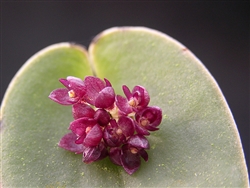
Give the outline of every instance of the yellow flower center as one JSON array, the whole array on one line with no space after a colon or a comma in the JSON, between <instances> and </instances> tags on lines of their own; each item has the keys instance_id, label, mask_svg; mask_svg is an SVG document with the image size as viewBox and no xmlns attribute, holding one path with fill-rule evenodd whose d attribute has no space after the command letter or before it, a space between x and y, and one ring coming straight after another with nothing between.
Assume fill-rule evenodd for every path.
<instances>
[{"instance_id":1,"label":"yellow flower center","mask_svg":"<svg viewBox=\"0 0 250 188\"><path fill-rule=\"evenodd\" d=\"M91 130L91 127L87 127L85 131L87 135L87 133Z\"/></svg>"},{"instance_id":2,"label":"yellow flower center","mask_svg":"<svg viewBox=\"0 0 250 188\"><path fill-rule=\"evenodd\" d=\"M130 106L135 107L137 105L135 99L133 98L129 100L128 103Z\"/></svg>"},{"instance_id":3,"label":"yellow flower center","mask_svg":"<svg viewBox=\"0 0 250 188\"><path fill-rule=\"evenodd\" d=\"M136 154L138 153L138 149L131 147L130 149L131 153Z\"/></svg>"},{"instance_id":4,"label":"yellow flower center","mask_svg":"<svg viewBox=\"0 0 250 188\"><path fill-rule=\"evenodd\" d=\"M150 123L148 119L142 119L140 122L142 126L146 126L150 124L148 123Z\"/></svg>"},{"instance_id":5,"label":"yellow flower center","mask_svg":"<svg viewBox=\"0 0 250 188\"><path fill-rule=\"evenodd\" d=\"M116 134L121 135L123 133L121 129L118 128L116 131Z\"/></svg>"},{"instance_id":6,"label":"yellow flower center","mask_svg":"<svg viewBox=\"0 0 250 188\"><path fill-rule=\"evenodd\" d=\"M72 90L71 89L68 93L69 97L71 98L75 98L75 92Z\"/></svg>"}]
</instances>

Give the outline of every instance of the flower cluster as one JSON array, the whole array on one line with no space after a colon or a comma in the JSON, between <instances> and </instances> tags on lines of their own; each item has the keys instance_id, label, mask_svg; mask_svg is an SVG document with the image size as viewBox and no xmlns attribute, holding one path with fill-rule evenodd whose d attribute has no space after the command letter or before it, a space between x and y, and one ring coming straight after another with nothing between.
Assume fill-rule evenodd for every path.
<instances>
[{"instance_id":1,"label":"flower cluster","mask_svg":"<svg viewBox=\"0 0 250 188\"><path fill-rule=\"evenodd\" d=\"M107 79L102 80L93 76L88 76L83 80L70 76L65 79L58 80L66 87L55 90L50 93L49 98L58 103L64 105L72 105L72 113L74 120L70 123L69 128L71 132L62 137L59 143L59 147L66 149L77 154L83 154L83 162L90 163L104 158L108 156L114 164L122 166L128 174L134 173L139 167L141 163L141 156L146 162L148 159L148 155L146 151L149 147L149 142L145 136L151 135L149 131L157 131L162 119L162 112L160 108L155 106L148 106L150 99L149 95L145 88L141 86L135 86L132 91L126 86L122 86L125 97L115 94L111 84Z\"/></svg>"}]
</instances>

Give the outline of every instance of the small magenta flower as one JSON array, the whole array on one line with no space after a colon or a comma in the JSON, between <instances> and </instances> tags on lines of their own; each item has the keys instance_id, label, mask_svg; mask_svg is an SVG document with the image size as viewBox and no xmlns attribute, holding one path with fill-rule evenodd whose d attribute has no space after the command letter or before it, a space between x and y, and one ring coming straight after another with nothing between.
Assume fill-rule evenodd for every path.
<instances>
[{"instance_id":1,"label":"small magenta flower","mask_svg":"<svg viewBox=\"0 0 250 188\"><path fill-rule=\"evenodd\" d=\"M135 114L135 118L136 122L135 124L135 128L138 134L146 135L150 135L148 131L155 131L159 129L157 126L159 126L161 122L162 118L162 112L160 108L155 106L153 107L147 107L139 111Z\"/></svg>"},{"instance_id":2,"label":"small magenta flower","mask_svg":"<svg viewBox=\"0 0 250 188\"><path fill-rule=\"evenodd\" d=\"M122 131L118 126L118 125L115 120L111 120L109 125L105 127L104 132L104 133L103 137L106 144L110 147L117 147L124 143L125 143L126 138L123 133L122 135Z\"/></svg>"},{"instance_id":3,"label":"small magenta flower","mask_svg":"<svg viewBox=\"0 0 250 188\"><path fill-rule=\"evenodd\" d=\"M146 161L148 161L148 155L145 149L149 149L149 145L148 141L145 136L139 135L134 135L128 140L128 144L123 146L122 148L121 157L121 163L124 169L128 174L132 174L140 167L141 161L140 157L141 157Z\"/></svg>"},{"instance_id":4,"label":"small magenta flower","mask_svg":"<svg viewBox=\"0 0 250 188\"><path fill-rule=\"evenodd\" d=\"M95 106L97 108L107 108L112 107L115 101L115 95L114 90L111 85L109 81L106 79L105 78L103 82L101 79L92 76L89 76L85 77L84 81L86 88L86 93L84 97L85 101L90 104Z\"/></svg>"},{"instance_id":5,"label":"small magenta flower","mask_svg":"<svg viewBox=\"0 0 250 188\"><path fill-rule=\"evenodd\" d=\"M85 117L83 118L77 119L70 123L70 127L69 128L77 137L76 141L74 142L77 144L84 144L82 145L92 147L97 146L100 142L103 136L103 134L102 130L98 124L97 124L96 120Z\"/></svg>"},{"instance_id":6,"label":"small magenta flower","mask_svg":"<svg viewBox=\"0 0 250 188\"><path fill-rule=\"evenodd\" d=\"M109 157L112 162L117 165L123 166L124 170L129 174L133 174L140 167L141 161L140 157L141 157L146 161L148 161L148 155L145 149L149 149L149 145L148 141L145 136L139 135L133 135L128 139L127 144L125 144L120 148L116 147L111 149Z\"/></svg>"},{"instance_id":7,"label":"small magenta flower","mask_svg":"<svg viewBox=\"0 0 250 188\"><path fill-rule=\"evenodd\" d=\"M110 121L110 124L105 128L103 137L106 144L111 147L117 147L124 143L125 143L126 139L134 134L134 123L132 119L128 117L124 116L121 116L118 121L117 123L114 119Z\"/></svg>"},{"instance_id":8,"label":"small magenta flower","mask_svg":"<svg viewBox=\"0 0 250 188\"><path fill-rule=\"evenodd\" d=\"M69 133L64 136L61 139L58 145L62 148L70 151L75 153L76 154L83 154L83 162L87 163L91 163L95 161L100 160L106 157L107 157L108 153L107 149L104 143L102 142L99 143L99 145L92 147L87 147L82 144L76 144L75 141L77 137L74 133Z\"/></svg>"},{"instance_id":9,"label":"small magenta flower","mask_svg":"<svg viewBox=\"0 0 250 188\"><path fill-rule=\"evenodd\" d=\"M86 93L86 89L84 83L81 79L75 77L69 76L68 75L67 79L62 79L58 80L67 88L60 88L55 90L50 93L49 98L58 103L64 105L71 105L76 103L80 101L85 94Z\"/></svg>"},{"instance_id":10,"label":"small magenta flower","mask_svg":"<svg viewBox=\"0 0 250 188\"><path fill-rule=\"evenodd\" d=\"M115 94L111 84L107 79L102 80L93 76L88 76L83 80L70 76L65 79L59 79L65 88L56 89L50 93L49 98L58 103L64 105L72 105L72 115L74 119L70 124L68 129L72 131L62 137L58 145L64 149L78 154L82 154L82 161L88 164L102 159L108 156L112 162L116 165L122 166L128 174L132 174L137 171L141 164L141 158L148 162L148 154L146 151L149 147L149 143L145 135L150 135L149 131L157 131L162 119L162 112L160 108L155 106L152 107L148 106L150 99L148 92L144 87L138 85L133 88L132 93L126 85L121 86L126 97Z\"/></svg>"},{"instance_id":11,"label":"small magenta flower","mask_svg":"<svg viewBox=\"0 0 250 188\"><path fill-rule=\"evenodd\" d=\"M116 100L116 104L119 109L126 114L131 114L129 113L135 112L146 107L149 104L150 98L145 88L141 86L135 86L132 91L132 93L126 85L123 85L122 88L126 98L119 95L117 95Z\"/></svg>"}]
</instances>

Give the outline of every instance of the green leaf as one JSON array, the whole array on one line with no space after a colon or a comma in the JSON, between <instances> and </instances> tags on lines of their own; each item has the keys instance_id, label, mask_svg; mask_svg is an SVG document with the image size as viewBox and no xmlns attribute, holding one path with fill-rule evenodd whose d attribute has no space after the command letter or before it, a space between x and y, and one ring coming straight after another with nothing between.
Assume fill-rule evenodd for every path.
<instances>
[{"instance_id":1,"label":"green leaf","mask_svg":"<svg viewBox=\"0 0 250 188\"><path fill-rule=\"evenodd\" d=\"M157 31L140 27L124 27L106 30L95 38L90 46L88 56L85 50L78 46L65 43L48 47L32 57L17 74L11 83L7 91L1 107L2 130L2 181L3 187L123 187L166 187L170 186L187 187L214 187L218 186L233 187L245 187L249 186L247 170L238 131L230 111L218 86L210 74L197 58L185 47L173 39ZM122 94L121 87L124 83L131 88L136 85L141 85L146 87L151 97L150 105L156 105L162 108L164 117L159 131L153 133L148 137L151 145L148 162L143 162L139 170L132 175L128 175L121 167L114 165L107 159L87 165L81 162L81 155L77 155L59 148L57 144L62 136L67 133L68 124L72 121L71 108L59 105L48 99L49 93L62 85L57 81L70 75L82 78L93 73L102 78L106 78L110 80L117 93Z\"/></svg>"}]
</instances>

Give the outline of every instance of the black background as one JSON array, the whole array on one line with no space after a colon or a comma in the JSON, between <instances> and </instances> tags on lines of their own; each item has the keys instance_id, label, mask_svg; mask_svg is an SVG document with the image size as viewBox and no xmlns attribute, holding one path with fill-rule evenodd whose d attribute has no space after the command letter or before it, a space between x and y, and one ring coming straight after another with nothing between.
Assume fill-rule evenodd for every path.
<instances>
[{"instance_id":1,"label":"black background","mask_svg":"<svg viewBox=\"0 0 250 188\"><path fill-rule=\"evenodd\" d=\"M188 1L73 1L1 1L1 101L9 83L14 75L27 59L35 53L47 46L55 43L68 41L82 44L87 47L95 35L108 28L116 26L144 26L161 31L173 37L189 48L204 64L215 78L222 90L231 109L240 133L249 169L250 154L249 143L250 130L249 113L249 54L249 1L220 1L212 2L204 1L200 2Z\"/></svg>"}]
</instances>

